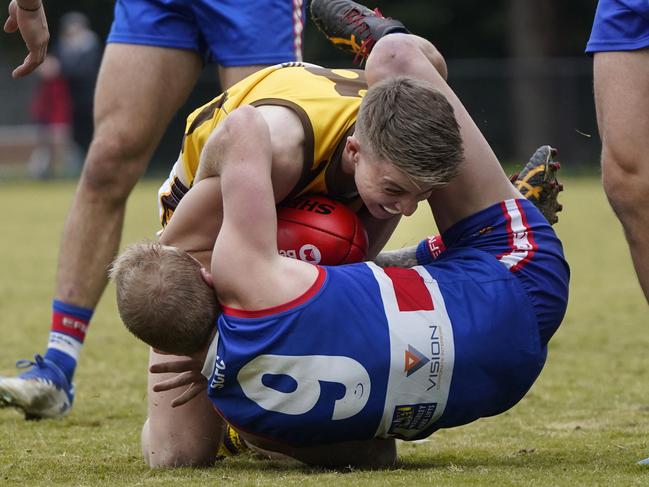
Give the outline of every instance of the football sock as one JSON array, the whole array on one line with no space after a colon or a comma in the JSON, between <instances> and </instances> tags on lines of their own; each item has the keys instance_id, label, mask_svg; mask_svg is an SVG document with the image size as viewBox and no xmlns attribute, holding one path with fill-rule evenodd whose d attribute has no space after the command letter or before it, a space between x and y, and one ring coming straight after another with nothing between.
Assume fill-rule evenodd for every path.
<instances>
[{"instance_id":1,"label":"football sock","mask_svg":"<svg viewBox=\"0 0 649 487\"><path fill-rule=\"evenodd\" d=\"M53 362L63 371L67 378L71 382L76 368L78 357L84 341L89 322L94 310L80 307L60 301L54 299L52 307L52 323L46 352L44 358Z\"/></svg>"}]
</instances>

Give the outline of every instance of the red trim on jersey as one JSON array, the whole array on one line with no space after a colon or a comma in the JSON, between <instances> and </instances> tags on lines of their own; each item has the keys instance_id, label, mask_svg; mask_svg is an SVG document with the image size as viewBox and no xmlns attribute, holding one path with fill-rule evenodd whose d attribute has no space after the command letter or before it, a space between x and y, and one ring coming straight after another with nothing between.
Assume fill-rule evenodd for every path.
<instances>
[{"instance_id":1,"label":"red trim on jersey","mask_svg":"<svg viewBox=\"0 0 649 487\"><path fill-rule=\"evenodd\" d=\"M426 238L426 242L427 248L432 258L435 259L443 252L447 249L444 243L441 235L437 235L435 236L430 236Z\"/></svg>"},{"instance_id":2,"label":"red trim on jersey","mask_svg":"<svg viewBox=\"0 0 649 487\"><path fill-rule=\"evenodd\" d=\"M422 277L416 270L408 268L386 267L383 272L392 280L398 307L400 311L433 311L434 307L431 295Z\"/></svg>"},{"instance_id":3,"label":"red trim on jersey","mask_svg":"<svg viewBox=\"0 0 649 487\"><path fill-rule=\"evenodd\" d=\"M326 278L326 271L321 266L316 266L318 270L318 275L315 281L303 294L292 300L284 304L279 305L259 310L244 310L221 305L223 314L234 317L243 318L256 318L263 317L286 311L296 307L304 303L313 297L322 287Z\"/></svg>"},{"instance_id":4,"label":"red trim on jersey","mask_svg":"<svg viewBox=\"0 0 649 487\"><path fill-rule=\"evenodd\" d=\"M527 239L532 249L527 249L527 254L525 258L511 268L510 271L514 271L518 270L531 260L534 255L538 249L538 245L535 240L533 233L526 218L526 214L521 205L519 200L515 200L515 203L520 213L523 226L525 229L527 235Z\"/></svg>"}]
</instances>

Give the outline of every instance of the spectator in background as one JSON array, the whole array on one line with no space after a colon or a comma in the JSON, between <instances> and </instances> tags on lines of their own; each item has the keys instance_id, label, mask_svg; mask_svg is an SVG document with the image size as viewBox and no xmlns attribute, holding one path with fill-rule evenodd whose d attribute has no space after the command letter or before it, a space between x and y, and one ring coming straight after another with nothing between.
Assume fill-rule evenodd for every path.
<instances>
[{"instance_id":1,"label":"spectator in background","mask_svg":"<svg viewBox=\"0 0 649 487\"><path fill-rule=\"evenodd\" d=\"M55 47L55 51L60 61L62 73L68 83L72 97L72 137L79 151L77 165L80 167L90 145L93 133L93 104L94 90L102 54L102 44L98 35L90 29L89 19L84 14L77 12L69 12L60 19L59 40Z\"/></svg>"},{"instance_id":2,"label":"spectator in background","mask_svg":"<svg viewBox=\"0 0 649 487\"><path fill-rule=\"evenodd\" d=\"M35 72L41 77L30 106L30 111L32 118L39 126L39 133L38 144L34 149L28 162L28 170L33 177L40 179L45 179L55 175L60 169L55 166L68 165L70 161L70 130L72 114L70 94L67 82L61 73L59 60L52 55L46 57L44 61Z\"/></svg>"},{"instance_id":3,"label":"spectator in background","mask_svg":"<svg viewBox=\"0 0 649 487\"><path fill-rule=\"evenodd\" d=\"M44 61L46 55L49 38L49 31L43 5L41 0L11 0L8 7L9 16L5 22L4 27L4 31L8 33L13 33L19 31L28 49L28 54L23 63L12 72L13 79L28 75Z\"/></svg>"}]
</instances>

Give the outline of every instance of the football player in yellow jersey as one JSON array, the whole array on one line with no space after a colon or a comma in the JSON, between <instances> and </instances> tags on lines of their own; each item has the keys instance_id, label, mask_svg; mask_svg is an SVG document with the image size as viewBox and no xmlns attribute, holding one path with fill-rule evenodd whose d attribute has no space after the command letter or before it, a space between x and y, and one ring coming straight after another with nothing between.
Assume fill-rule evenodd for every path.
<instances>
[{"instance_id":1,"label":"football player in yellow jersey","mask_svg":"<svg viewBox=\"0 0 649 487\"><path fill-rule=\"evenodd\" d=\"M303 63L288 63L267 68L243 80L212 101L192 113L188 118L181 153L168 178L159 190L160 222L165 226L183 195L187 192L201 171L200 160L211 137L217 138L222 123L232 111L243 105L256 106L272 130L274 179L277 202L307 193L326 194L343 201L359 211L370 238L370 257L374 256L383 246L402 215L410 215L416 210L417 202L425 199L433 186L444 182L456 171L461 158L459 149L447 147L459 141L452 110L442 95L433 96L429 101L434 118L419 124L414 123L422 109L415 84L404 81L400 89L404 94L410 90L409 104L401 100L375 100L371 105L381 105L357 124L361 102L367 91L365 73L360 70L329 69ZM357 172L358 163L375 160L385 163L379 167L397 167L395 182L391 174L378 184L363 182L365 165ZM406 157L397 153L402 144L395 144L393 139L407 137L409 128L412 147L405 151L418 156ZM369 132L373 123L381 118L397 124L389 131L383 122L376 123L382 129L363 135L359 123ZM377 141L363 144L361 139L372 137ZM418 131L430 135L423 139L417 135ZM428 138L437 137L437 142Z\"/></svg>"},{"instance_id":2,"label":"football player in yellow jersey","mask_svg":"<svg viewBox=\"0 0 649 487\"><path fill-rule=\"evenodd\" d=\"M444 229L509 194L521 196L507 180L494 153L456 95L445 82L447 68L439 52L425 39L403 33L403 29L389 30L395 21L379 18L358 8L350 0L314 1L312 5L353 7L359 14L353 24L372 34L375 42L385 32L391 33L372 44L364 75L369 90L343 94L335 89L338 82L351 86L360 81L360 74L352 70L328 71L305 65L268 68L194 113L190 119L181 156L161 193L162 217L166 223L184 192L196 181L219 173L214 165L228 149L224 142L241 136L242 124L229 124L227 115L247 100L254 105L267 127L272 161L271 179L276 202L309 188L309 182L343 197L358 194L364 205L362 212L371 240L373 256L402 215L414 213L417 202L427 198L440 229ZM150 466L206 465L214 462L223 433L223 424L200 388L190 388L179 399L172 388L193 383L192 358L171 359L152 350L149 360L155 374L149 375L148 418L142 430L143 456ZM188 251L208 268L212 251L204 235L212 235L212 245L221 225L222 203L220 184L211 184L201 203L201 217L169 220L160 242ZM335 455L338 461L353 464L385 465L394 458L393 445L377 446L378 450L350 444L331 449L302 451L293 455L307 462L322 463L322 455ZM311 105L317 96L306 95L318 83L323 96L333 97L332 113L349 103L349 120ZM191 215L192 197L180 202L185 215ZM353 36L351 45L368 49L367 35L359 45ZM327 127L335 134L325 143ZM256 140L253 126L248 140ZM299 99L300 89L305 89L305 98Z\"/></svg>"}]
</instances>

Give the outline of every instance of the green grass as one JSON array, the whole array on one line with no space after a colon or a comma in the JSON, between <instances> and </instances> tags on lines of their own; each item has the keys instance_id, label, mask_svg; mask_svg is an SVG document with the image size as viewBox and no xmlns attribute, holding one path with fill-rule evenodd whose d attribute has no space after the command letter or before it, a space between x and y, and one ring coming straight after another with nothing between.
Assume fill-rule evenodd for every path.
<instances>
[{"instance_id":1,"label":"green grass","mask_svg":"<svg viewBox=\"0 0 649 487\"><path fill-rule=\"evenodd\" d=\"M572 269L571 301L565 321L552 341L547 366L527 397L508 413L456 429L440 431L421 444L400 443L398 467L384 472L313 470L295 463L268 462L246 457L228 460L210 469L148 470L139 457L139 429L145 417L146 348L125 332L115 311L114 288L109 288L96 313L77 372L77 402L70 416L60 421L25 422L14 410L0 410L0 485L188 485L209 484L238 485L476 485L481 486L574 485L649 485L649 467L639 467L634 462L649 455L649 327L648 310L635 277L619 224L608 207L597 180L568 178L562 200L566 208L557 227ZM57 182L49 184L23 183L0 183L3 204L0 239L0 303L3 357L0 361L0 374L14 374L13 361L42 351L46 342L58 244L62 225L74 188L71 183ZM124 238L128 242L155 235L157 217L155 201L156 181L140 183L131 199ZM434 229L425 210L405 222L391 242L391 248L413 243Z\"/></svg>"}]
</instances>

